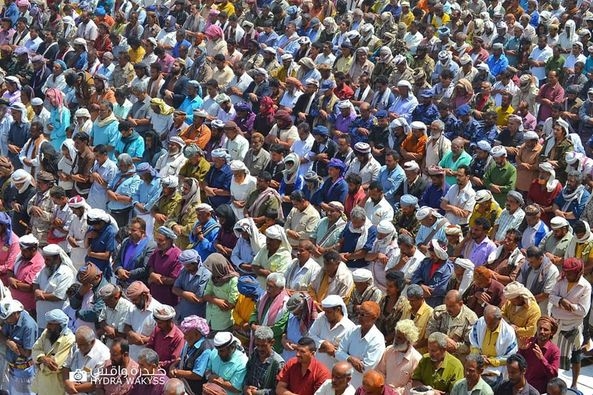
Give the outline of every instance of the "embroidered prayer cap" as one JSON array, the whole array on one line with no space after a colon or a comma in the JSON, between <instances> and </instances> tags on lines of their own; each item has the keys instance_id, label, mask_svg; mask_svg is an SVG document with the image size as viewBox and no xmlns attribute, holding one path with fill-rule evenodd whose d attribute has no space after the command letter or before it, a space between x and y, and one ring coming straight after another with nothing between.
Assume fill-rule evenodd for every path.
<instances>
[{"instance_id":1,"label":"embroidered prayer cap","mask_svg":"<svg viewBox=\"0 0 593 395\"><path fill-rule=\"evenodd\" d=\"M488 190L479 190L476 194L475 199L477 204L478 203L484 203L492 200L494 198L493 197L492 193Z\"/></svg>"},{"instance_id":2,"label":"embroidered prayer cap","mask_svg":"<svg viewBox=\"0 0 593 395\"><path fill-rule=\"evenodd\" d=\"M562 217L556 216L551 219L550 223L550 227L554 230L560 229L564 227L568 227L569 226L569 222L564 218Z\"/></svg>"},{"instance_id":3,"label":"embroidered prayer cap","mask_svg":"<svg viewBox=\"0 0 593 395\"><path fill-rule=\"evenodd\" d=\"M21 302L15 299L11 299L13 300L7 300L0 304L0 319L5 320L11 315L17 312L21 312L25 309Z\"/></svg>"},{"instance_id":4,"label":"embroidered prayer cap","mask_svg":"<svg viewBox=\"0 0 593 395\"><path fill-rule=\"evenodd\" d=\"M163 235L168 238L172 240L176 240L177 239L177 235L168 227L164 226L160 226L157 231L158 233Z\"/></svg>"},{"instance_id":5,"label":"embroidered prayer cap","mask_svg":"<svg viewBox=\"0 0 593 395\"><path fill-rule=\"evenodd\" d=\"M175 317L176 313L175 309L171 306L167 305L161 305L163 306L159 308L154 310L153 315L154 318L159 321L167 321L171 320Z\"/></svg>"},{"instance_id":6,"label":"embroidered prayer cap","mask_svg":"<svg viewBox=\"0 0 593 395\"><path fill-rule=\"evenodd\" d=\"M505 148L502 146L495 146L494 148L493 146L490 152L493 157L505 157L507 156L507 152Z\"/></svg>"},{"instance_id":7,"label":"embroidered prayer cap","mask_svg":"<svg viewBox=\"0 0 593 395\"><path fill-rule=\"evenodd\" d=\"M224 348L229 346L234 342L234 338L232 334L229 332L217 332L213 340L214 346L217 348Z\"/></svg>"}]
</instances>

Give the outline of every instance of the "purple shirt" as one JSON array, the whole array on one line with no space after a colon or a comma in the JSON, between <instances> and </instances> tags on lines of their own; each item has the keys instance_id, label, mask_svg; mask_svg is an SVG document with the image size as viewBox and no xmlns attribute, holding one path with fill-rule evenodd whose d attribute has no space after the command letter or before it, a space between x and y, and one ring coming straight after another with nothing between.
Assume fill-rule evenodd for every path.
<instances>
[{"instance_id":1,"label":"purple shirt","mask_svg":"<svg viewBox=\"0 0 593 395\"><path fill-rule=\"evenodd\" d=\"M544 358L544 360L540 360L535 354L532 346L535 342L535 338L531 338L528 343L528 347L519 349L519 354L523 355L527 362L526 380L530 384L542 394L547 392L547 384L550 379L558 376L559 365L560 361L560 352L558 347L552 341L548 340L544 347L540 347Z\"/></svg>"},{"instance_id":2,"label":"purple shirt","mask_svg":"<svg viewBox=\"0 0 593 395\"><path fill-rule=\"evenodd\" d=\"M471 260L474 263L475 267L481 266L487 263L488 258L490 254L496 250L496 246L487 236L482 242L478 244L474 241L468 244L464 251L464 257Z\"/></svg>"},{"instance_id":3,"label":"purple shirt","mask_svg":"<svg viewBox=\"0 0 593 395\"><path fill-rule=\"evenodd\" d=\"M133 259L138 255L140 248L141 239L139 243L135 243L130 239L126 246L124 253L124 257L122 264L124 270L130 270L134 269Z\"/></svg>"},{"instance_id":4,"label":"purple shirt","mask_svg":"<svg viewBox=\"0 0 593 395\"><path fill-rule=\"evenodd\" d=\"M351 111L348 118L343 117L341 113L336 116L335 125L334 124L335 129L343 133L347 133L351 130L350 129L352 123L356 117L355 111Z\"/></svg>"},{"instance_id":5,"label":"purple shirt","mask_svg":"<svg viewBox=\"0 0 593 395\"><path fill-rule=\"evenodd\" d=\"M183 266L179 263L178 258L182 251L177 246L173 246L163 253L157 248L150 257L148 262L148 266L150 271L164 276L176 279L181 271ZM149 288L152 296L159 302L172 306L176 306L178 302L178 297L172 293L172 289L173 285L162 285L153 283L149 283Z\"/></svg>"}]
</instances>

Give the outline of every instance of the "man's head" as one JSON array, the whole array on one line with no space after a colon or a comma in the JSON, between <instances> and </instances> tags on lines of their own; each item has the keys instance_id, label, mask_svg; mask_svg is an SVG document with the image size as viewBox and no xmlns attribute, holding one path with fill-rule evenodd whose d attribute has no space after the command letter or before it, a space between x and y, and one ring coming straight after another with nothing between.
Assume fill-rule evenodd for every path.
<instances>
[{"instance_id":1,"label":"man's head","mask_svg":"<svg viewBox=\"0 0 593 395\"><path fill-rule=\"evenodd\" d=\"M492 331L496 330L499 326L501 322L502 318L502 313L499 307L492 305L487 305L484 311L484 320L488 329Z\"/></svg>"},{"instance_id":2,"label":"man's head","mask_svg":"<svg viewBox=\"0 0 593 395\"><path fill-rule=\"evenodd\" d=\"M561 378L559 377L553 377L547 384L547 394L550 395L567 395L567 385L565 381Z\"/></svg>"},{"instance_id":3,"label":"man's head","mask_svg":"<svg viewBox=\"0 0 593 395\"><path fill-rule=\"evenodd\" d=\"M83 327L78 328L75 335L75 339L78 350L85 357L91 350L94 345L96 337L95 332L93 329L85 326L81 326Z\"/></svg>"},{"instance_id":4,"label":"man's head","mask_svg":"<svg viewBox=\"0 0 593 395\"><path fill-rule=\"evenodd\" d=\"M489 220L485 218L481 217L476 220L473 226L470 231L471 236L474 241L481 242L487 235L491 228L491 225Z\"/></svg>"},{"instance_id":5,"label":"man's head","mask_svg":"<svg viewBox=\"0 0 593 395\"><path fill-rule=\"evenodd\" d=\"M69 318L61 309L55 309L45 313L46 323L46 328L49 340L53 344L59 338L62 333L68 326Z\"/></svg>"},{"instance_id":6,"label":"man's head","mask_svg":"<svg viewBox=\"0 0 593 395\"><path fill-rule=\"evenodd\" d=\"M424 293L422 289L419 285L415 284L410 284L406 291L406 296L409 303L411 307L414 312L418 311L424 303Z\"/></svg>"},{"instance_id":7,"label":"man's head","mask_svg":"<svg viewBox=\"0 0 593 395\"><path fill-rule=\"evenodd\" d=\"M418 329L412 320L408 319L398 321L395 328L395 333L393 342L393 346L394 350L402 353L407 351L411 345L415 344L419 337L419 333Z\"/></svg>"},{"instance_id":8,"label":"man's head","mask_svg":"<svg viewBox=\"0 0 593 395\"><path fill-rule=\"evenodd\" d=\"M317 348L314 340L308 337L303 337L297 342L296 351L296 357L298 362L303 365L308 366L314 357L315 352Z\"/></svg>"},{"instance_id":9,"label":"man's head","mask_svg":"<svg viewBox=\"0 0 593 395\"><path fill-rule=\"evenodd\" d=\"M463 304L462 296L458 290L450 290L446 295L444 300L447 312L451 317L456 317L461 311Z\"/></svg>"},{"instance_id":10,"label":"man's head","mask_svg":"<svg viewBox=\"0 0 593 395\"><path fill-rule=\"evenodd\" d=\"M362 387L367 395L379 395L383 394L384 387L385 383L385 377L379 372L375 370L369 370L364 373L362 383Z\"/></svg>"},{"instance_id":11,"label":"man's head","mask_svg":"<svg viewBox=\"0 0 593 395\"><path fill-rule=\"evenodd\" d=\"M350 383L354 370L352 366L349 362L344 361L340 361L334 365L331 373L332 375L332 386L333 390L337 393L342 393L347 388Z\"/></svg>"},{"instance_id":12,"label":"man's head","mask_svg":"<svg viewBox=\"0 0 593 395\"><path fill-rule=\"evenodd\" d=\"M433 363L440 363L445 357L448 339L447 335L439 332L435 332L430 334L428 338L428 353L430 358Z\"/></svg>"},{"instance_id":13,"label":"man's head","mask_svg":"<svg viewBox=\"0 0 593 395\"><path fill-rule=\"evenodd\" d=\"M275 298L284 290L286 282L284 275L281 273L276 272L268 275L266 279L266 291L270 298Z\"/></svg>"},{"instance_id":14,"label":"man's head","mask_svg":"<svg viewBox=\"0 0 593 395\"><path fill-rule=\"evenodd\" d=\"M145 376L154 375L159 368L159 357L157 353L153 349L145 348L140 351L137 362L138 362L140 373L140 375Z\"/></svg>"},{"instance_id":15,"label":"man's head","mask_svg":"<svg viewBox=\"0 0 593 395\"><path fill-rule=\"evenodd\" d=\"M558 325L557 321L553 318L548 316L543 316L538 319L537 323L536 338L537 342L542 345L546 344L556 333L558 329Z\"/></svg>"},{"instance_id":16,"label":"man's head","mask_svg":"<svg viewBox=\"0 0 593 395\"><path fill-rule=\"evenodd\" d=\"M483 372L485 363L484 359L482 355L476 354L469 354L466 358L464 366L465 373L465 377L468 382L469 383L474 385L480 380L482 372Z\"/></svg>"},{"instance_id":17,"label":"man's head","mask_svg":"<svg viewBox=\"0 0 593 395\"><path fill-rule=\"evenodd\" d=\"M336 273L341 262L341 257L338 252L333 250L328 250L323 256L324 266L323 264L323 269L328 276L334 277Z\"/></svg>"},{"instance_id":18,"label":"man's head","mask_svg":"<svg viewBox=\"0 0 593 395\"><path fill-rule=\"evenodd\" d=\"M125 366L129 360L129 344L127 339L119 338L115 338L110 348L110 357L112 366L116 366L121 367Z\"/></svg>"},{"instance_id":19,"label":"man's head","mask_svg":"<svg viewBox=\"0 0 593 395\"><path fill-rule=\"evenodd\" d=\"M258 326L254 333L254 346L255 344L257 354L263 359L267 358L272 355L274 343L275 343L274 334L271 328L266 326Z\"/></svg>"},{"instance_id":20,"label":"man's head","mask_svg":"<svg viewBox=\"0 0 593 395\"><path fill-rule=\"evenodd\" d=\"M507 366L508 380L514 385L519 384L524 381L524 378L527 367L527 362L525 358L520 354L513 354L507 358Z\"/></svg>"}]
</instances>

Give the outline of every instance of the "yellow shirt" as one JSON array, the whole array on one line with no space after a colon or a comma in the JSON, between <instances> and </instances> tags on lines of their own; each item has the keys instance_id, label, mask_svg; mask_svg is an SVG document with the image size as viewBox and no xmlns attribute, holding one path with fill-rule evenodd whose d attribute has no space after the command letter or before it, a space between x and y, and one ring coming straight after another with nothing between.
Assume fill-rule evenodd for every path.
<instances>
[{"instance_id":1,"label":"yellow shirt","mask_svg":"<svg viewBox=\"0 0 593 395\"><path fill-rule=\"evenodd\" d=\"M481 350L477 348L472 347L471 353L474 353L484 355L488 358L492 366L497 367L501 365L501 361L497 358L496 343L500 333L500 325L495 331L486 330L483 341Z\"/></svg>"},{"instance_id":2,"label":"yellow shirt","mask_svg":"<svg viewBox=\"0 0 593 395\"><path fill-rule=\"evenodd\" d=\"M406 310L404 310L403 314L401 319L412 319L415 325L419 331L419 335L418 339L421 340L427 338L426 329L429 321L432 316L433 312L433 308L429 306L425 301L423 304L412 318L411 306L408 303ZM416 350L423 354L429 351L426 347L421 347Z\"/></svg>"},{"instance_id":3,"label":"yellow shirt","mask_svg":"<svg viewBox=\"0 0 593 395\"><path fill-rule=\"evenodd\" d=\"M517 327L515 331L518 339L526 339L534 336L536 332L537 322L541 315L541 312L538 303L534 300L530 300L529 304L522 306L518 309L511 302L507 300L501 309L502 311L503 317L508 323Z\"/></svg>"},{"instance_id":4,"label":"yellow shirt","mask_svg":"<svg viewBox=\"0 0 593 395\"><path fill-rule=\"evenodd\" d=\"M501 106L497 107L496 107L495 111L497 114L497 118L496 125L500 127L506 127L508 124L508 117L514 113L514 109L509 105L505 111Z\"/></svg>"},{"instance_id":5,"label":"yellow shirt","mask_svg":"<svg viewBox=\"0 0 593 395\"><path fill-rule=\"evenodd\" d=\"M130 58L131 63L135 64L140 63L143 59L145 55L146 51L145 50L142 46L139 46L137 50L132 49L131 47L128 51Z\"/></svg>"},{"instance_id":6,"label":"yellow shirt","mask_svg":"<svg viewBox=\"0 0 593 395\"><path fill-rule=\"evenodd\" d=\"M240 294L238 298L232 313L235 325L241 326L242 325L249 322L252 314L255 310L256 304L252 299L241 294Z\"/></svg>"}]
</instances>

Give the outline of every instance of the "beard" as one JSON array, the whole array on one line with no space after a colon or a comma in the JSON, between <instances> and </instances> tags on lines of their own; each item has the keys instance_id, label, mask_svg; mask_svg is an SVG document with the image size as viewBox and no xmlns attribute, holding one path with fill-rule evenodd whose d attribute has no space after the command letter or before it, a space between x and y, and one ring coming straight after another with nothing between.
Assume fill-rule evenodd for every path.
<instances>
[{"instance_id":1,"label":"beard","mask_svg":"<svg viewBox=\"0 0 593 395\"><path fill-rule=\"evenodd\" d=\"M399 343L394 343L393 346L394 351L403 352L407 351L408 347L409 347L408 343L404 343L398 344Z\"/></svg>"},{"instance_id":2,"label":"beard","mask_svg":"<svg viewBox=\"0 0 593 395\"><path fill-rule=\"evenodd\" d=\"M48 331L47 337L51 344L53 344L57 341L60 336L60 332L58 332Z\"/></svg>"}]
</instances>

